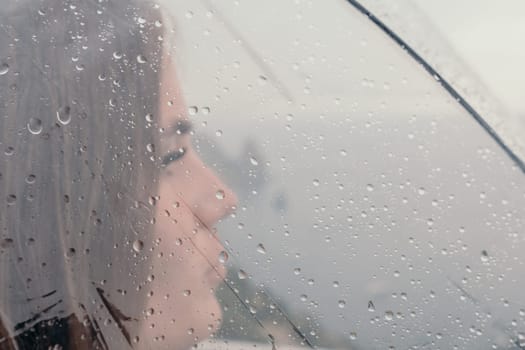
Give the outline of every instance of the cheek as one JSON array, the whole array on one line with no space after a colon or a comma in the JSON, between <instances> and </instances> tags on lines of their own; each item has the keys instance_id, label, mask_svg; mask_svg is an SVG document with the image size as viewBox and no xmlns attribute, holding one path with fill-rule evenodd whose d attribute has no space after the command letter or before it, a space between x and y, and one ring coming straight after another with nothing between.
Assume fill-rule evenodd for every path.
<instances>
[{"instance_id":1,"label":"cheek","mask_svg":"<svg viewBox=\"0 0 525 350\"><path fill-rule=\"evenodd\" d=\"M162 180L159 186L158 193L158 200L155 206L155 214L156 226L160 232L174 232L180 235L183 231L187 234L192 231L195 225L195 221L193 213L186 207L186 202L183 196L181 196L181 189L183 185L179 185Z\"/></svg>"},{"instance_id":2,"label":"cheek","mask_svg":"<svg viewBox=\"0 0 525 350\"><path fill-rule=\"evenodd\" d=\"M168 186L167 182L162 178L158 188L157 197L158 199L155 205L155 217L158 223L159 218L161 220L166 217L173 217L174 211L178 207L175 192L172 187L173 186Z\"/></svg>"}]
</instances>

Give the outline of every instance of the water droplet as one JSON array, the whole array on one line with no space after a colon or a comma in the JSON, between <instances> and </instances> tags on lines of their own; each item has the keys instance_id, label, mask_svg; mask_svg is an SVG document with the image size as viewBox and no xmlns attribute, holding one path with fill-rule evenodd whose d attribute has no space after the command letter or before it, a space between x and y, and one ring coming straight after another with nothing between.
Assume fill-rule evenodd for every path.
<instances>
[{"instance_id":1,"label":"water droplet","mask_svg":"<svg viewBox=\"0 0 525 350\"><path fill-rule=\"evenodd\" d=\"M148 308L146 311L146 315L148 316L152 316L155 312L156 311L152 308Z\"/></svg>"},{"instance_id":2,"label":"water droplet","mask_svg":"<svg viewBox=\"0 0 525 350\"><path fill-rule=\"evenodd\" d=\"M356 340L357 339L357 335L356 332L352 332L349 334L349 338L352 340Z\"/></svg>"},{"instance_id":3,"label":"water droplet","mask_svg":"<svg viewBox=\"0 0 525 350\"><path fill-rule=\"evenodd\" d=\"M293 271L295 275L299 275L301 272L301 268L297 267L296 269L295 267Z\"/></svg>"},{"instance_id":4,"label":"water droplet","mask_svg":"<svg viewBox=\"0 0 525 350\"><path fill-rule=\"evenodd\" d=\"M262 75L260 76L259 77L259 84L264 85L266 84L268 80L267 77L266 77Z\"/></svg>"},{"instance_id":5,"label":"water droplet","mask_svg":"<svg viewBox=\"0 0 525 350\"><path fill-rule=\"evenodd\" d=\"M57 120L63 125L67 125L70 123L71 119L71 114L70 112L71 110L69 106L65 106L61 108L56 112Z\"/></svg>"},{"instance_id":6,"label":"water droplet","mask_svg":"<svg viewBox=\"0 0 525 350\"><path fill-rule=\"evenodd\" d=\"M482 250L481 255L481 261L484 262L488 262L489 260L488 252L486 250Z\"/></svg>"},{"instance_id":7,"label":"water droplet","mask_svg":"<svg viewBox=\"0 0 525 350\"><path fill-rule=\"evenodd\" d=\"M7 205L14 205L16 201L17 197L15 196L17 195L11 194L9 195L8 195L6 199Z\"/></svg>"},{"instance_id":8,"label":"water droplet","mask_svg":"<svg viewBox=\"0 0 525 350\"><path fill-rule=\"evenodd\" d=\"M219 262L223 264L226 263L229 257L227 252L225 251L221 251L218 258Z\"/></svg>"},{"instance_id":9,"label":"water droplet","mask_svg":"<svg viewBox=\"0 0 525 350\"><path fill-rule=\"evenodd\" d=\"M13 246L14 244L14 240L11 238L5 238L1 240L0 241L0 248L9 248Z\"/></svg>"},{"instance_id":10,"label":"water droplet","mask_svg":"<svg viewBox=\"0 0 525 350\"><path fill-rule=\"evenodd\" d=\"M120 51L116 51L113 53L113 57L118 60L120 60L123 56L123 55Z\"/></svg>"},{"instance_id":11,"label":"water droplet","mask_svg":"<svg viewBox=\"0 0 525 350\"><path fill-rule=\"evenodd\" d=\"M7 148L6 146L5 152L4 150L5 155L10 156L14 154L14 148L12 146L8 146Z\"/></svg>"},{"instance_id":12,"label":"water droplet","mask_svg":"<svg viewBox=\"0 0 525 350\"><path fill-rule=\"evenodd\" d=\"M340 308L344 308L346 305L346 301L342 300L339 300L338 303L338 307Z\"/></svg>"},{"instance_id":13,"label":"water droplet","mask_svg":"<svg viewBox=\"0 0 525 350\"><path fill-rule=\"evenodd\" d=\"M223 135L223 131L219 129L215 132L215 133L217 137L219 137Z\"/></svg>"},{"instance_id":14,"label":"water droplet","mask_svg":"<svg viewBox=\"0 0 525 350\"><path fill-rule=\"evenodd\" d=\"M225 192L222 190L218 190L216 193L216 198L220 200L223 200L225 197Z\"/></svg>"},{"instance_id":15,"label":"water droplet","mask_svg":"<svg viewBox=\"0 0 525 350\"><path fill-rule=\"evenodd\" d=\"M250 163L255 166L259 165L258 164L258 162L256 158L255 157L251 157L250 159Z\"/></svg>"},{"instance_id":16,"label":"water droplet","mask_svg":"<svg viewBox=\"0 0 525 350\"><path fill-rule=\"evenodd\" d=\"M30 118L29 122L27 124L27 128L29 132L35 135L37 135L41 133L43 128L42 126L42 122L40 119L36 118Z\"/></svg>"},{"instance_id":17,"label":"water droplet","mask_svg":"<svg viewBox=\"0 0 525 350\"><path fill-rule=\"evenodd\" d=\"M140 53L137 57L137 62L141 64L143 64L147 62L147 60L145 56L141 54Z\"/></svg>"},{"instance_id":18,"label":"water droplet","mask_svg":"<svg viewBox=\"0 0 525 350\"><path fill-rule=\"evenodd\" d=\"M185 15L187 19L188 18L189 19L193 18L194 14L192 11L187 11Z\"/></svg>"},{"instance_id":19,"label":"water droplet","mask_svg":"<svg viewBox=\"0 0 525 350\"><path fill-rule=\"evenodd\" d=\"M257 252L261 254L266 254L266 250L263 244L261 243L260 242L257 246Z\"/></svg>"},{"instance_id":20,"label":"water droplet","mask_svg":"<svg viewBox=\"0 0 525 350\"><path fill-rule=\"evenodd\" d=\"M29 184L33 184L35 182L36 178L37 177L33 174L29 174L26 178L26 182Z\"/></svg>"},{"instance_id":21,"label":"water droplet","mask_svg":"<svg viewBox=\"0 0 525 350\"><path fill-rule=\"evenodd\" d=\"M188 111L189 115L196 115L198 112L198 107L196 106L190 106L189 108L188 106Z\"/></svg>"},{"instance_id":22,"label":"water droplet","mask_svg":"<svg viewBox=\"0 0 525 350\"><path fill-rule=\"evenodd\" d=\"M424 195L426 192L425 188L421 187L418 189L418 194L420 195Z\"/></svg>"},{"instance_id":23,"label":"water droplet","mask_svg":"<svg viewBox=\"0 0 525 350\"><path fill-rule=\"evenodd\" d=\"M333 281L333 284L332 284L334 288L338 288L340 284L339 283L338 281Z\"/></svg>"},{"instance_id":24,"label":"water droplet","mask_svg":"<svg viewBox=\"0 0 525 350\"><path fill-rule=\"evenodd\" d=\"M308 297L306 294L301 294L300 296L300 300L303 302L307 301Z\"/></svg>"},{"instance_id":25,"label":"water droplet","mask_svg":"<svg viewBox=\"0 0 525 350\"><path fill-rule=\"evenodd\" d=\"M190 296L191 294L191 290L187 289L188 290L184 290L183 293L184 296Z\"/></svg>"},{"instance_id":26,"label":"water droplet","mask_svg":"<svg viewBox=\"0 0 525 350\"><path fill-rule=\"evenodd\" d=\"M135 240L133 243L133 248L136 253L137 251L137 253L142 251L144 247L144 243L140 240Z\"/></svg>"},{"instance_id":27,"label":"water droplet","mask_svg":"<svg viewBox=\"0 0 525 350\"><path fill-rule=\"evenodd\" d=\"M345 149L341 149L339 152L341 156L346 156L347 155L347 151Z\"/></svg>"},{"instance_id":28,"label":"water droplet","mask_svg":"<svg viewBox=\"0 0 525 350\"><path fill-rule=\"evenodd\" d=\"M1 64L0 65L0 76L7 74L9 70L9 67L7 63L3 63Z\"/></svg>"},{"instance_id":29,"label":"water droplet","mask_svg":"<svg viewBox=\"0 0 525 350\"><path fill-rule=\"evenodd\" d=\"M374 186L371 184L367 184L366 188L367 188L368 191L372 192L374 190Z\"/></svg>"},{"instance_id":30,"label":"water droplet","mask_svg":"<svg viewBox=\"0 0 525 350\"><path fill-rule=\"evenodd\" d=\"M150 113L149 113L145 115L145 119L148 123L152 123L153 121L153 115Z\"/></svg>"},{"instance_id":31,"label":"water droplet","mask_svg":"<svg viewBox=\"0 0 525 350\"><path fill-rule=\"evenodd\" d=\"M317 187L318 186L320 185L320 181L318 179L314 179L312 183L313 183L313 185Z\"/></svg>"},{"instance_id":32,"label":"water droplet","mask_svg":"<svg viewBox=\"0 0 525 350\"><path fill-rule=\"evenodd\" d=\"M210 114L211 111L209 107L202 107L201 110L202 114L206 115Z\"/></svg>"},{"instance_id":33,"label":"water droplet","mask_svg":"<svg viewBox=\"0 0 525 350\"><path fill-rule=\"evenodd\" d=\"M76 254L76 250L73 248L69 248L66 252L66 257L71 258L75 256Z\"/></svg>"},{"instance_id":34,"label":"water droplet","mask_svg":"<svg viewBox=\"0 0 525 350\"><path fill-rule=\"evenodd\" d=\"M372 301L369 301L368 304L368 311L373 312L375 312L375 306Z\"/></svg>"},{"instance_id":35,"label":"water droplet","mask_svg":"<svg viewBox=\"0 0 525 350\"><path fill-rule=\"evenodd\" d=\"M247 277L248 279L248 275L244 270L240 269L238 272L238 278L242 280L246 279Z\"/></svg>"},{"instance_id":36,"label":"water droplet","mask_svg":"<svg viewBox=\"0 0 525 350\"><path fill-rule=\"evenodd\" d=\"M386 311L384 317L385 320L390 321L392 320L394 315L392 311Z\"/></svg>"},{"instance_id":37,"label":"water droplet","mask_svg":"<svg viewBox=\"0 0 525 350\"><path fill-rule=\"evenodd\" d=\"M519 332L518 335L518 341L519 345L521 348L525 347L525 333L523 332Z\"/></svg>"},{"instance_id":38,"label":"water droplet","mask_svg":"<svg viewBox=\"0 0 525 350\"><path fill-rule=\"evenodd\" d=\"M155 152L155 145L150 143L151 144L147 144L146 147L147 151L151 153Z\"/></svg>"},{"instance_id":39,"label":"water droplet","mask_svg":"<svg viewBox=\"0 0 525 350\"><path fill-rule=\"evenodd\" d=\"M148 199L148 204L152 206L155 206L160 199L160 196L150 196Z\"/></svg>"}]
</instances>

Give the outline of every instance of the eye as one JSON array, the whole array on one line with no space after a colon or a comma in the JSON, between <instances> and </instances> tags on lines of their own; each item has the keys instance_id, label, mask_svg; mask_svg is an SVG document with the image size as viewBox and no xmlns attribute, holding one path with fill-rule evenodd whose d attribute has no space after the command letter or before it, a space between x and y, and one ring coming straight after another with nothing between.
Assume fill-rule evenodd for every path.
<instances>
[{"instance_id":1,"label":"eye","mask_svg":"<svg viewBox=\"0 0 525 350\"><path fill-rule=\"evenodd\" d=\"M174 134L178 135L182 135L189 134L193 131L193 126L191 122L187 120L179 120L173 128L173 130Z\"/></svg>"},{"instance_id":2,"label":"eye","mask_svg":"<svg viewBox=\"0 0 525 350\"><path fill-rule=\"evenodd\" d=\"M162 166L166 166L171 163L175 161L179 160L184 156L186 152L186 148L179 148L178 150L170 152L162 158Z\"/></svg>"}]
</instances>

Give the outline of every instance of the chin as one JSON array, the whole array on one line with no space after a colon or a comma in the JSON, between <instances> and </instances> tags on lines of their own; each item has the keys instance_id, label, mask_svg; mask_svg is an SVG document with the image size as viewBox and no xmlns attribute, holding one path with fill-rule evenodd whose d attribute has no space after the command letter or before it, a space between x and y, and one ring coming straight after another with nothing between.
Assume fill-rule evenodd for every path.
<instances>
[{"instance_id":1,"label":"chin","mask_svg":"<svg viewBox=\"0 0 525 350\"><path fill-rule=\"evenodd\" d=\"M219 302L214 294L210 294L206 303L208 306L200 316L200 320L196 320L199 324L199 341L205 340L218 330L222 322L222 309Z\"/></svg>"},{"instance_id":2,"label":"chin","mask_svg":"<svg viewBox=\"0 0 525 350\"><path fill-rule=\"evenodd\" d=\"M192 306L188 306L191 310L184 316L188 317L184 321L185 327L179 322L179 331L183 331L184 343L186 347L183 349L188 349L195 344L204 341L212 336L216 332L218 331L222 321L222 309L217 299L214 294L207 292L202 298L196 299Z\"/></svg>"}]
</instances>

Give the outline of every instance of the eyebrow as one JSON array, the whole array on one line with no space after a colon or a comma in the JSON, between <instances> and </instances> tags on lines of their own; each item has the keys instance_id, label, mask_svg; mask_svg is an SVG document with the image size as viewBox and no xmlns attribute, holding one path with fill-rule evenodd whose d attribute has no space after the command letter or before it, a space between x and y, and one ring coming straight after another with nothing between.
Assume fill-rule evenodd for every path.
<instances>
[{"instance_id":1,"label":"eyebrow","mask_svg":"<svg viewBox=\"0 0 525 350\"><path fill-rule=\"evenodd\" d=\"M183 120L176 121L178 122L172 127L172 133L176 135L184 135L190 133L193 129L193 125L189 120L183 119Z\"/></svg>"}]
</instances>

